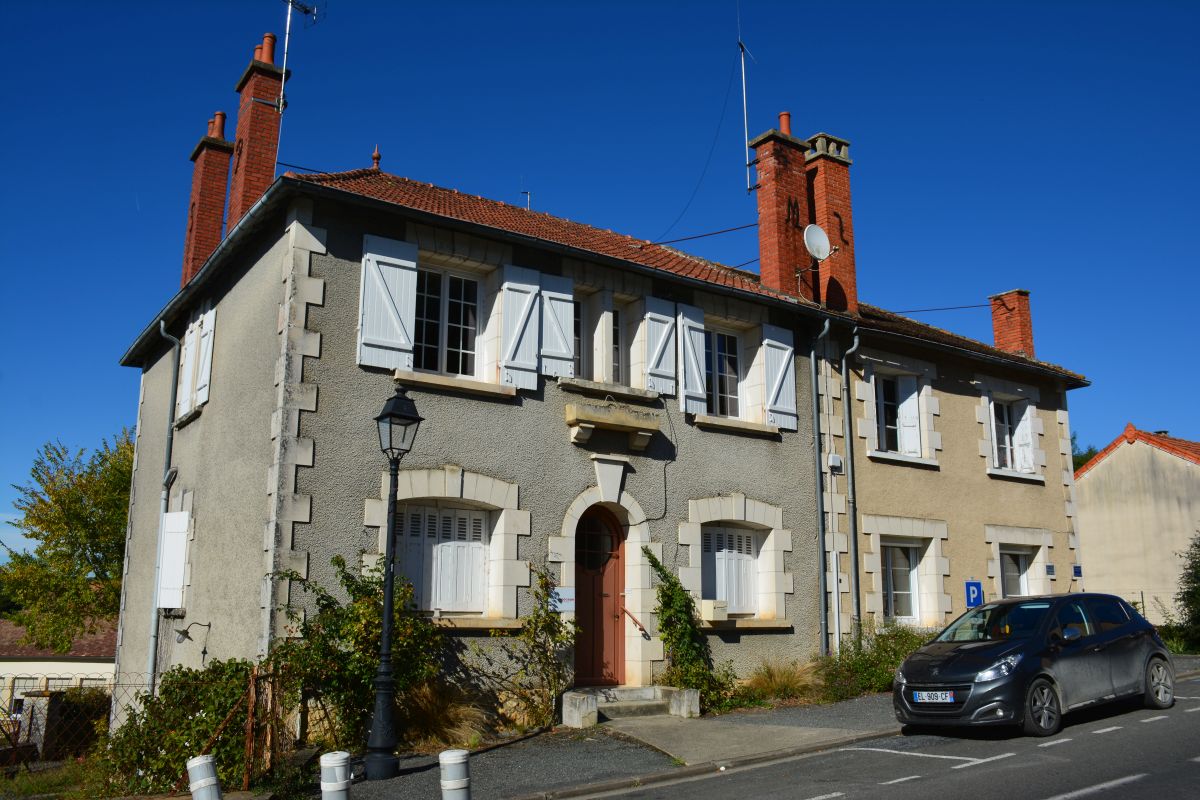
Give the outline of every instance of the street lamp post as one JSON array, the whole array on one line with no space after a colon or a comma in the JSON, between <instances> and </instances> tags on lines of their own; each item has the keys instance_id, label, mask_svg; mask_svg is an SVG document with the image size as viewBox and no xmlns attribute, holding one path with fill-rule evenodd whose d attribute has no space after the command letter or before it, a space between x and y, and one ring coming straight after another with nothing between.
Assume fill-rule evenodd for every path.
<instances>
[{"instance_id":1,"label":"street lamp post","mask_svg":"<svg viewBox=\"0 0 1200 800\"><path fill-rule=\"evenodd\" d=\"M372 723L365 760L367 780L380 780L395 777L398 773L398 759L395 753L397 738L394 720L395 685L391 662L391 639L393 615L395 519L399 461L411 448L422 418L417 412L414 402L406 395L402 387L397 386L395 394L387 400L382 412L376 417L381 451L389 459L390 477L387 511L387 526L384 553L384 595L379 667L374 681L375 699Z\"/></svg>"}]
</instances>

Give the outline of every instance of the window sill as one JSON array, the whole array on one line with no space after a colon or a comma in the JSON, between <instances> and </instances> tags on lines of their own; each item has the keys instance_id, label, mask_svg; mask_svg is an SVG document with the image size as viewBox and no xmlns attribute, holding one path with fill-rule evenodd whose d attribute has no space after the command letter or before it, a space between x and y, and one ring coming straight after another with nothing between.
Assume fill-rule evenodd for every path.
<instances>
[{"instance_id":1,"label":"window sill","mask_svg":"<svg viewBox=\"0 0 1200 800\"><path fill-rule=\"evenodd\" d=\"M921 457L884 451L868 450L867 455L870 460L892 462L900 464L907 464L930 467L940 469L939 462L934 458Z\"/></svg>"},{"instance_id":2,"label":"window sill","mask_svg":"<svg viewBox=\"0 0 1200 800\"><path fill-rule=\"evenodd\" d=\"M988 467L986 472L990 477L1015 480L1041 484L1045 484L1045 476L1035 473L1027 473L1010 470Z\"/></svg>"},{"instance_id":3,"label":"window sill","mask_svg":"<svg viewBox=\"0 0 1200 800\"><path fill-rule=\"evenodd\" d=\"M463 630L520 630L524 624L520 619L504 618L468 617L442 616L440 617L431 617L430 622L436 627L441 628Z\"/></svg>"},{"instance_id":4,"label":"window sill","mask_svg":"<svg viewBox=\"0 0 1200 800\"><path fill-rule=\"evenodd\" d=\"M719 417L701 414L696 414L693 418L694 423L698 428L720 430L735 433L762 436L776 436L780 434L780 428L776 426L730 418Z\"/></svg>"},{"instance_id":5,"label":"window sill","mask_svg":"<svg viewBox=\"0 0 1200 800\"><path fill-rule=\"evenodd\" d=\"M516 388L511 386L504 386L466 378L434 374L395 370L393 376L395 380L406 385L410 385L443 389L456 392L492 397L515 398L516 394Z\"/></svg>"},{"instance_id":6,"label":"window sill","mask_svg":"<svg viewBox=\"0 0 1200 800\"><path fill-rule=\"evenodd\" d=\"M628 433L630 449L640 451L644 450L660 426L656 413L627 407L613 401L589 402L567 403L565 407L565 420L569 428L571 441L576 444L586 444L596 428Z\"/></svg>"},{"instance_id":7,"label":"window sill","mask_svg":"<svg viewBox=\"0 0 1200 800\"><path fill-rule=\"evenodd\" d=\"M784 630L792 630L793 626L789 619L781 619L732 618L727 620L717 621L705 620L701 622L701 629L707 631L738 630L759 630L763 631Z\"/></svg>"},{"instance_id":8,"label":"window sill","mask_svg":"<svg viewBox=\"0 0 1200 800\"><path fill-rule=\"evenodd\" d=\"M203 411L203 406L197 406L176 419L173 426L177 430L181 429L199 417Z\"/></svg>"},{"instance_id":9,"label":"window sill","mask_svg":"<svg viewBox=\"0 0 1200 800\"><path fill-rule=\"evenodd\" d=\"M621 384L594 381L573 377L560 377L557 382L563 390L601 398L610 397L616 400L645 403L653 403L659 401L660 392L634 388Z\"/></svg>"}]
</instances>

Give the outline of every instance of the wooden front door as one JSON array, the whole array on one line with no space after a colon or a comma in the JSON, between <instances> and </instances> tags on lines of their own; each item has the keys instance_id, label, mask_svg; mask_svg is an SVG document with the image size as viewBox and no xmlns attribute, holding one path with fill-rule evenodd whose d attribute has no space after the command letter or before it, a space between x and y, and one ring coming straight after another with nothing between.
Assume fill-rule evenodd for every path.
<instances>
[{"instance_id":1,"label":"wooden front door","mask_svg":"<svg viewBox=\"0 0 1200 800\"><path fill-rule=\"evenodd\" d=\"M616 518L604 508L594 507L586 512L578 524L576 535L576 617L579 627L576 649L576 685L620 685L624 681L623 603L624 579L623 554L623 531Z\"/></svg>"}]
</instances>

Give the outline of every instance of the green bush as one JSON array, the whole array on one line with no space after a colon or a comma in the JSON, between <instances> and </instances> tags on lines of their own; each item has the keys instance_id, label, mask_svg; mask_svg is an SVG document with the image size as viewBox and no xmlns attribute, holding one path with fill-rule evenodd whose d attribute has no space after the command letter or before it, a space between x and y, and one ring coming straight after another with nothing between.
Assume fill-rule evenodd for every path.
<instances>
[{"instance_id":1,"label":"green bush","mask_svg":"<svg viewBox=\"0 0 1200 800\"><path fill-rule=\"evenodd\" d=\"M826 700L837 701L890 690L895 670L909 654L929 640L930 632L890 623L886 623L877 630L867 627L858 638L845 642L838 653L819 659L817 668L822 682L822 692Z\"/></svg>"},{"instance_id":2,"label":"green bush","mask_svg":"<svg viewBox=\"0 0 1200 800\"><path fill-rule=\"evenodd\" d=\"M1179 588L1175 598L1180 617L1179 622L1179 636L1183 641L1184 646L1193 651L1200 649L1200 531L1190 541L1188 549L1178 555L1183 561L1183 569L1180 577Z\"/></svg>"}]
</instances>

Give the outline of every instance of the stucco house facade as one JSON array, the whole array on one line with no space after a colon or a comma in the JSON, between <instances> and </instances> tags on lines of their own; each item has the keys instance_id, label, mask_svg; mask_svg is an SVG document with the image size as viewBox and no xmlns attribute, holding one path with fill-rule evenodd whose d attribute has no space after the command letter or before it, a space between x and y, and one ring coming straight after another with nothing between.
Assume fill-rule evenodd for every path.
<instances>
[{"instance_id":1,"label":"stucco house facade","mask_svg":"<svg viewBox=\"0 0 1200 800\"><path fill-rule=\"evenodd\" d=\"M285 608L304 609L304 596L281 572L332 584L332 556L376 562L385 542L387 473L372 419L398 384L426 418L400 471L395 569L414 584L418 608L456 637L481 638L490 630L517 627L530 608L530 564L549 567L583 630L573 657L577 684L648 685L662 665L646 546L694 593L717 658L744 674L767 658L803 659L833 644L850 612L854 570L837 456L843 415L835 369L852 336L875 354L895 354L936 366L945 450L943 481L914 490L941 493L922 508L888 488L893 476L861 456L862 564L878 551L871 536L891 536L866 515L946 521L957 543L956 491L983 490L987 524L1047 532L1058 552L1069 552L1063 493L1051 454L1066 427L1064 392L1082 379L1024 353L962 339L857 302L846 141L827 135L792 137L788 118L755 140L761 272L744 272L653 243L386 173L376 152L372 167L339 173L274 176L279 112L257 99L278 97L281 76L268 35L237 85L241 99L234 141L224 139L224 115L215 115L196 149L181 289L148 323L121 361L142 373L117 669L130 675L201 663L195 644L163 633L192 623L211 624L206 643L209 658L256 657L289 632ZM985 398L1032 397L1029 424L1049 443L1035 459L1048 500L1021 516L999 509L1018 498L993 488L1014 476L990 476L978 453L985 434L971 402L950 400L960 381L986 379ZM801 236L809 223L833 232L837 251L816 265ZM929 563L938 571L959 559L951 542ZM1006 530L991 533L998 545L1015 536ZM871 380L855 360L856 381Z\"/></svg>"},{"instance_id":2,"label":"stucco house facade","mask_svg":"<svg viewBox=\"0 0 1200 800\"><path fill-rule=\"evenodd\" d=\"M1180 556L1200 530L1200 443L1172 436L1166 431L1142 431L1130 422L1122 433L1076 472L1080 535L1087 560L1087 580L1091 589L1116 594L1138 604L1146 618L1157 624L1167 622L1162 609L1177 615L1174 604L1183 565Z\"/></svg>"}]
</instances>

